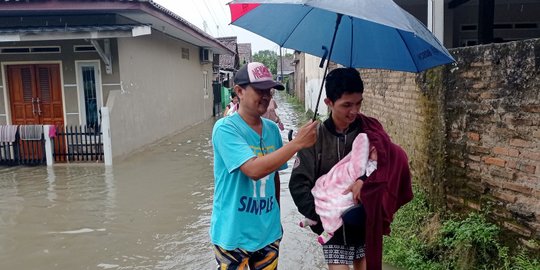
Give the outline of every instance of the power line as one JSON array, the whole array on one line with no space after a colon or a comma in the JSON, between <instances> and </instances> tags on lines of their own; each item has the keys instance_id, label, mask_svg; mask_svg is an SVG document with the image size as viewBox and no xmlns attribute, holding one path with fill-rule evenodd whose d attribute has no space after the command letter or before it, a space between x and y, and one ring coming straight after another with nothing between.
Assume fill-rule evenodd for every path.
<instances>
[{"instance_id":1,"label":"power line","mask_svg":"<svg viewBox=\"0 0 540 270\"><path fill-rule=\"evenodd\" d=\"M208 31L211 33L208 33L213 36L213 34L209 31L211 30L209 29L204 29L206 24L205 15L204 17L199 9L198 5L196 3L200 1L192 1L192 5L194 5L196 9L198 14L199 14L201 19L203 19L203 29L205 32Z\"/></svg>"},{"instance_id":2,"label":"power line","mask_svg":"<svg viewBox=\"0 0 540 270\"><path fill-rule=\"evenodd\" d=\"M206 2L204 3L208 6L209 10L213 16L215 18L219 20L220 16L217 16L217 14L215 10L212 5L213 4L208 4L206 1L208 0L203 0L201 1ZM217 22L216 25L219 25Z\"/></svg>"},{"instance_id":3,"label":"power line","mask_svg":"<svg viewBox=\"0 0 540 270\"><path fill-rule=\"evenodd\" d=\"M206 8L210 16L214 22L216 26L217 29L218 24L215 18L215 15L214 14L209 7L205 0L202 0L202 1ZM219 36L219 33L218 34Z\"/></svg>"},{"instance_id":4,"label":"power line","mask_svg":"<svg viewBox=\"0 0 540 270\"><path fill-rule=\"evenodd\" d=\"M230 20L228 21L227 22L227 18L230 18L230 11L229 13L225 10L225 6L229 6L228 5L221 3L218 5L222 8L220 9L223 13L224 15L223 19L224 17L226 27L235 35L233 36L238 36L238 35L235 29L229 24ZM228 1L230 0L225 0Z\"/></svg>"}]
</instances>

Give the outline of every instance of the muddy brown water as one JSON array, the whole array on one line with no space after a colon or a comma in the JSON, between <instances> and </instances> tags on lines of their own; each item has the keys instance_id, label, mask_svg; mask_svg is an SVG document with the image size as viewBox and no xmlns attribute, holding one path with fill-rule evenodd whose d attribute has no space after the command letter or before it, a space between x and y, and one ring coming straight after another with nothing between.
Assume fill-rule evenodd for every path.
<instances>
[{"instance_id":1,"label":"muddy brown water","mask_svg":"<svg viewBox=\"0 0 540 270\"><path fill-rule=\"evenodd\" d=\"M166 139L107 168L100 164L64 165L49 167L0 167L0 269L38 269L42 270L63 269L215 269L215 263L208 235L213 193L212 152L210 135L214 120L209 120L185 131ZM288 191L289 169L281 173L282 221L285 232L280 251L280 269L326 269L316 235L297 225L302 216L297 212ZM297 119L291 106L277 96L281 106L278 110L288 130L295 127ZM286 130L281 133L286 141Z\"/></svg>"}]
</instances>

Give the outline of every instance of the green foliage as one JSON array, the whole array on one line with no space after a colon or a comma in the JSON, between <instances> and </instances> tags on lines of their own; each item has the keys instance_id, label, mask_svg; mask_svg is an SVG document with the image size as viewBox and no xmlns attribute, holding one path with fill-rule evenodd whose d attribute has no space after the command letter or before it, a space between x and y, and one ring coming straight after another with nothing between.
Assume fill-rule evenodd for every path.
<instances>
[{"instance_id":1,"label":"green foliage","mask_svg":"<svg viewBox=\"0 0 540 270\"><path fill-rule=\"evenodd\" d=\"M515 258L515 263L511 269L514 270L536 270L540 269L540 259L538 258L535 259L530 256L527 252L522 249L518 253Z\"/></svg>"},{"instance_id":2,"label":"green foliage","mask_svg":"<svg viewBox=\"0 0 540 270\"><path fill-rule=\"evenodd\" d=\"M277 61L279 60L279 56L276 52L269 50L261 50L263 51L259 51L253 55L253 61L262 63L269 68L272 73L273 74L277 74Z\"/></svg>"},{"instance_id":3,"label":"green foliage","mask_svg":"<svg viewBox=\"0 0 540 270\"><path fill-rule=\"evenodd\" d=\"M415 198L396 213L392 226L392 236L384 238L384 261L403 269L427 269L431 270L446 269L475 269L536 270L540 269L540 258L522 249L516 250L502 244L500 228L486 219L487 213L472 213L463 218L453 216L441 222L438 214L430 208L424 192L414 186Z\"/></svg>"},{"instance_id":4,"label":"green foliage","mask_svg":"<svg viewBox=\"0 0 540 270\"><path fill-rule=\"evenodd\" d=\"M413 200L400 209L394 217L392 228L391 237L384 237L384 249L383 253L385 261L400 268L407 269L443 269L441 265L429 258L429 241L424 241L421 236L423 229L435 216L428 206L425 193L415 188L415 196Z\"/></svg>"},{"instance_id":5,"label":"green foliage","mask_svg":"<svg viewBox=\"0 0 540 270\"><path fill-rule=\"evenodd\" d=\"M508 249L501 246L498 241L500 230L497 226L488 222L483 216L478 213L471 213L465 220L449 220L444 223L441 229L441 237L440 242L443 248L448 250L446 265L453 269L467 269L472 266L476 266L491 269L495 269L499 266L505 265L504 269L508 269Z\"/></svg>"}]
</instances>

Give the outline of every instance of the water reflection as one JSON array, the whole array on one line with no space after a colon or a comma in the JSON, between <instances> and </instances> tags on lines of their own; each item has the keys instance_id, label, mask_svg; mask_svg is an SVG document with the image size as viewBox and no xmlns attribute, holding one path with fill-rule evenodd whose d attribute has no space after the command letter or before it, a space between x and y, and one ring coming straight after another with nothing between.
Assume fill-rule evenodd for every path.
<instances>
[{"instance_id":1,"label":"water reflection","mask_svg":"<svg viewBox=\"0 0 540 270\"><path fill-rule=\"evenodd\" d=\"M49 202L52 202L57 199L57 195L55 192L55 186L56 176L54 171L54 167L47 167L47 181L48 185L47 192L47 198Z\"/></svg>"}]
</instances>

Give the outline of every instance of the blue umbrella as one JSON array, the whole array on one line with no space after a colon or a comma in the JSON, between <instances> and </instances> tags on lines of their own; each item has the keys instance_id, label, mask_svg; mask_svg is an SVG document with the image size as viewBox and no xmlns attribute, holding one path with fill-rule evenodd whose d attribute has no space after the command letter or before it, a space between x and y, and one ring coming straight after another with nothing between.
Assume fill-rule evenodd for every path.
<instances>
[{"instance_id":1,"label":"blue umbrella","mask_svg":"<svg viewBox=\"0 0 540 270\"><path fill-rule=\"evenodd\" d=\"M420 72L436 66L450 63L455 61L447 50L422 23L390 0L235 0L229 4L232 24L253 32L270 40L283 47L300 51L323 58L322 65L325 58L348 67L384 69L411 72ZM324 85L320 86L319 99ZM327 71L327 65L323 78L323 84ZM318 102L315 111L316 116Z\"/></svg>"}]
</instances>

